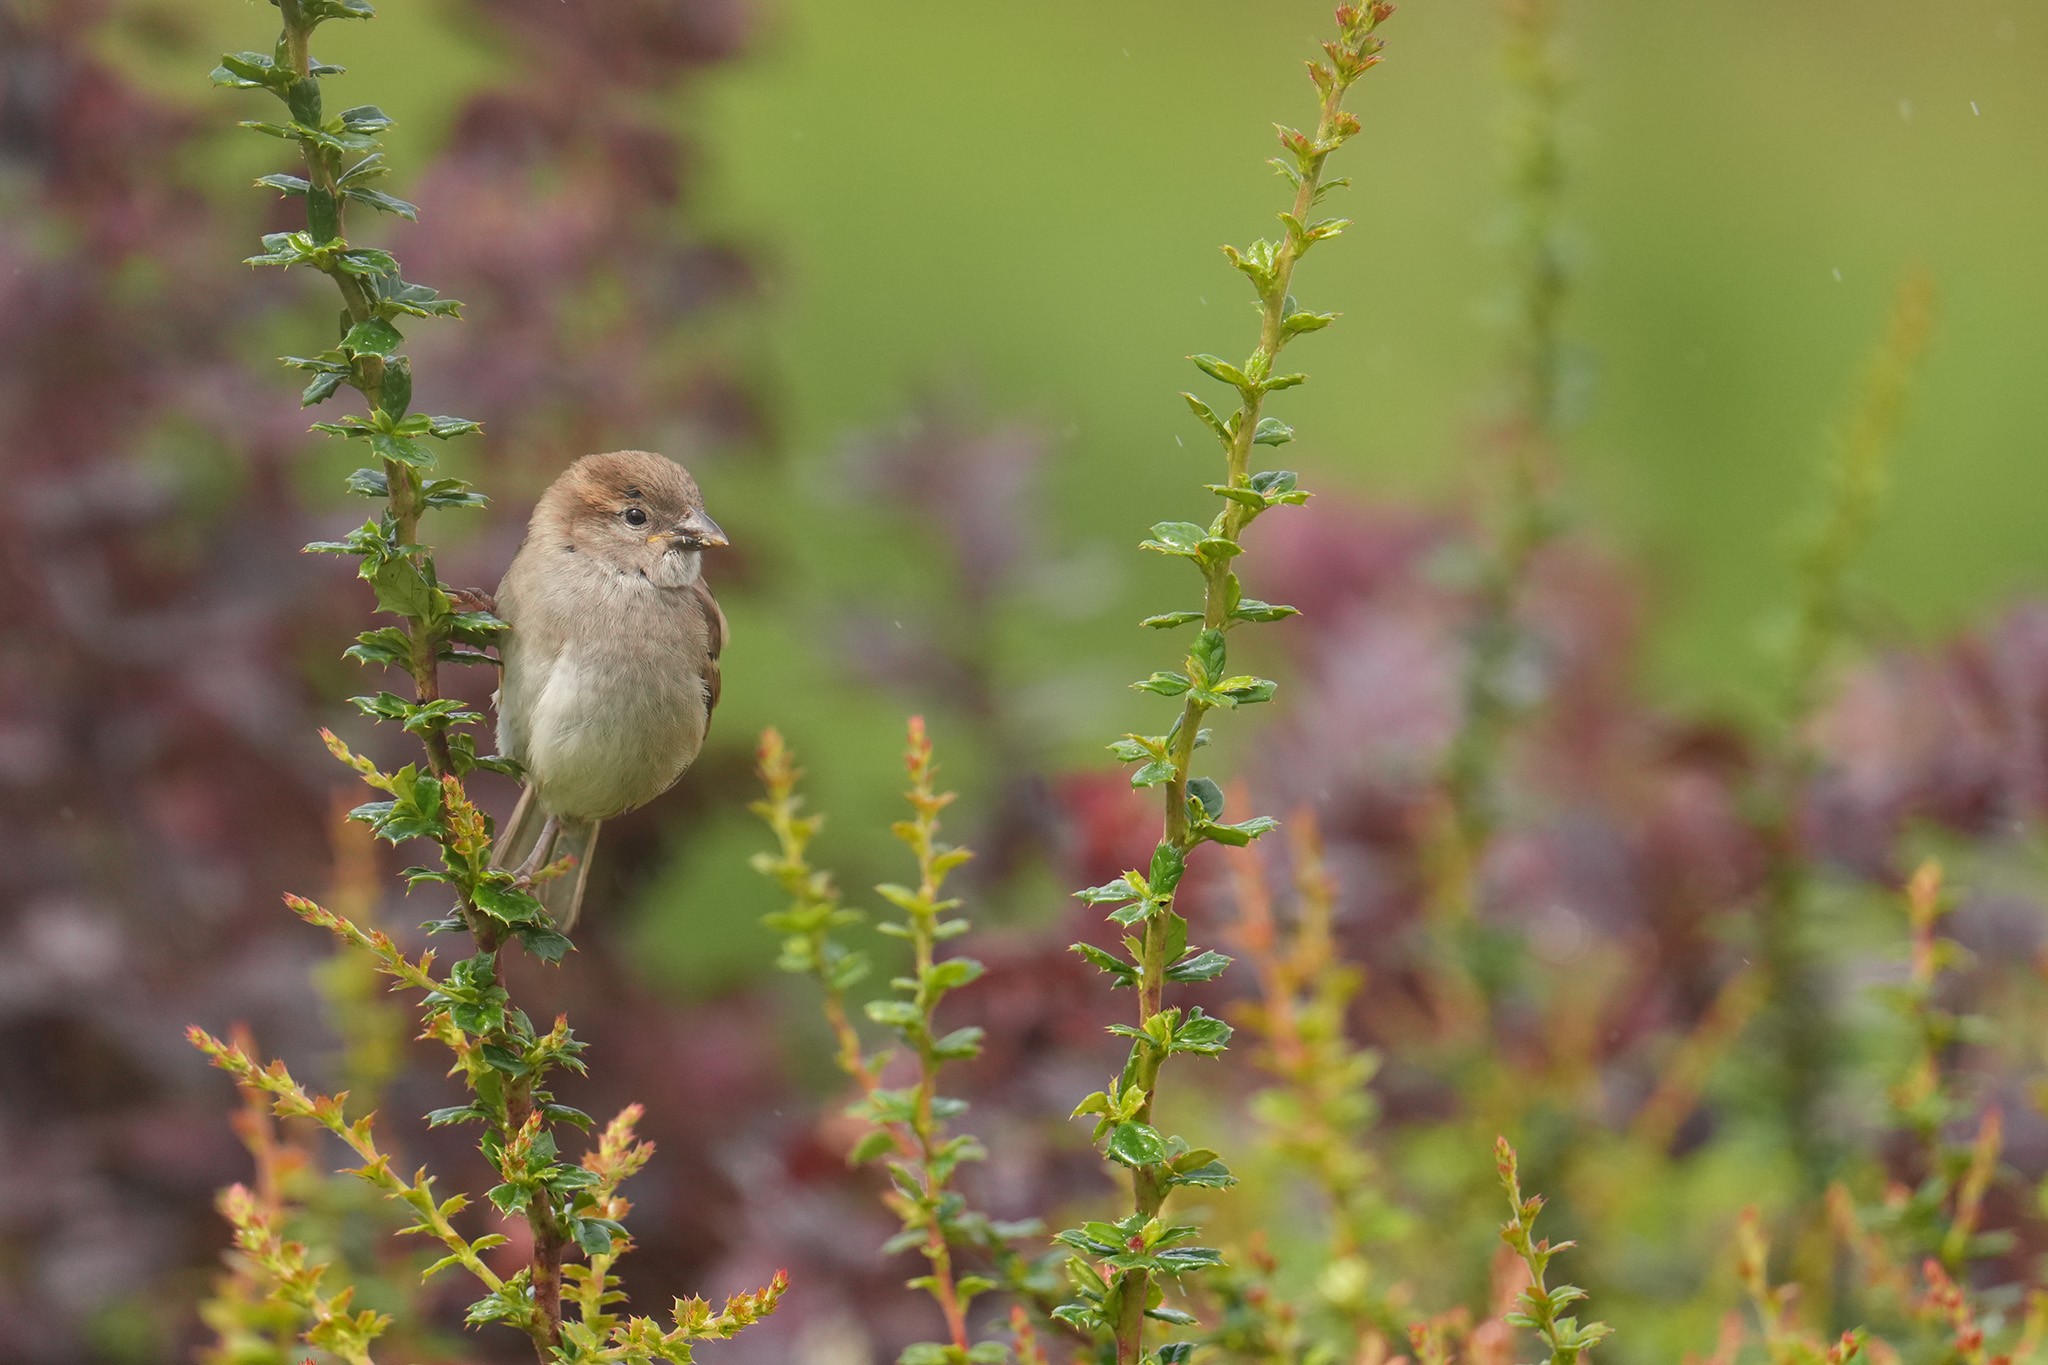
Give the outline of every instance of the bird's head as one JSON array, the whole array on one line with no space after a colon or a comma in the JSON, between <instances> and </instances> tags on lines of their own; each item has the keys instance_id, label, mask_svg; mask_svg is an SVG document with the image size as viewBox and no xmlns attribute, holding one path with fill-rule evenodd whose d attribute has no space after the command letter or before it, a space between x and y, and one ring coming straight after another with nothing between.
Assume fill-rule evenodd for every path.
<instances>
[{"instance_id":1,"label":"bird's head","mask_svg":"<svg viewBox=\"0 0 2048 1365\"><path fill-rule=\"evenodd\" d=\"M681 586L697 579L702 551L730 543L720 527L706 514L700 489L685 469L660 455L644 451L619 451L585 456L570 467L549 490L539 511L579 552L592 554L619 571L642 574L660 586Z\"/></svg>"}]
</instances>

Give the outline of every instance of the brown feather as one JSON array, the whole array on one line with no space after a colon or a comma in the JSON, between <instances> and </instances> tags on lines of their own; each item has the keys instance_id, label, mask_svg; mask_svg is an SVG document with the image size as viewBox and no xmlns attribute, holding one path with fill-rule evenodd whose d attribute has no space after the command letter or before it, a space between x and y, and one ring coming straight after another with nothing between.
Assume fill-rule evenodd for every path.
<instances>
[{"instance_id":1,"label":"brown feather","mask_svg":"<svg viewBox=\"0 0 2048 1365\"><path fill-rule=\"evenodd\" d=\"M720 698L722 682L720 664L720 656L728 637L729 628L726 618L707 585L700 578L692 585L705 607L705 618L709 633L708 658L703 671L703 678L707 700L706 715L707 726Z\"/></svg>"},{"instance_id":2,"label":"brown feather","mask_svg":"<svg viewBox=\"0 0 2048 1365\"><path fill-rule=\"evenodd\" d=\"M536 890L563 928L575 921L600 821L645 804L673 785L696 759L720 692L719 658L728 632L725 618L702 578L701 553L726 544L723 533L703 510L701 492L685 470L656 454L625 451L584 457L559 476L537 505L526 537L495 596L495 611L511 628L499 647L504 666L497 700L500 752L524 765L529 791L496 853L501 866L537 867L566 854L579 859L575 872ZM537 848L543 826L558 830L548 849Z\"/></svg>"}]
</instances>

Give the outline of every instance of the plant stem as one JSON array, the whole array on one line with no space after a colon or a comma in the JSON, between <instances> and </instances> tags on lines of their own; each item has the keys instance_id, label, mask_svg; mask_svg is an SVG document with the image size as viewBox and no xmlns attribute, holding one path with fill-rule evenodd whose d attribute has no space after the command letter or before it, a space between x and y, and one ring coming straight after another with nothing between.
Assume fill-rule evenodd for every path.
<instances>
[{"instance_id":1,"label":"plant stem","mask_svg":"<svg viewBox=\"0 0 2048 1365\"><path fill-rule=\"evenodd\" d=\"M885 1197L928 1262L928 1274L920 1279L944 1320L950 1349L963 1356L971 1348L966 1310L981 1285L963 1284L953 1251L966 1226L987 1221L960 1208L952 1183L967 1140L946 1130L938 1087L941 1068L951 1059L974 1055L979 1046L937 1033L935 1012L947 992L979 976L981 965L965 958L938 959L938 943L965 924L941 919L960 902L941 897L946 876L971 855L938 843L939 815L955 797L934 789L934 751L921 717L909 721L906 757L912 818L894 823L892 833L911 850L918 872L915 888L887 884L876 889L903 913L903 920L883 927L912 944L912 975L892 983L905 998L870 1003L869 1016L893 1029L916 1064L916 1080L906 1093L882 1086L888 1053L869 1058L846 1006L846 990L866 972L865 957L839 944L832 930L861 916L842 907L831 878L808 863L807 848L823 817L800 815L799 773L779 733L764 732L756 758L767 798L751 806L777 837L777 854L756 856L755 869L775 878L792 899L790 908L766 919L785 936L781 967L815 977L821 989L823 1013L835 1040L835 1061L862 1091L863 1100L849 1111L871 1124L870 1136L855 1148L856 1164L889 1155L897 1188Z\"/></svg>"},{"instance_id":2,"label":"plant stem","mask_svg":"<svg viewBox=\"0 0 2048 1365\"><path fill-rule=\"evenodd\" d=\"M1393 12L1391 4L1338 10L1345 41L1325 45L1337 67L1311 66L1321 95L1314 137L1283 133L1283 144L1297 154L1296 194L1283 220L1287 229L1263 275L1254 276L1261 302L1259 342L1243 372L1250 382L1239 384L1240 404L1225 449L1227 490L1250 490L1250 453L1258 437L1267 377L1291 335L1287 322L1295 306L1290 286L1301 255L1319 238L1308 229L1308 215L1319 199L1327 156L1359 127L1356 118L1343 110L1343 99L1351 84L1378 59L1373 29ZM1189 784L1202 721L1213 706L1198 687L1187 690L1174 734L1170 775L1164 785L1164 843L1184 855L1202 840L1191 821ZM1173 916L1163 910L1145 919L1135 984L1141 1029L1162 1012ZM1119 1365L1136 1365L1144 1353L1144 1321L1152 1286L1150 1270L1134 1267L1118 1274L1118 1311L1113 1332ZM1234 625L1237 580L1231 555L1215 555L1201 561L1204 580L1202 629L1226 634ZM1166 1047L1156 1043L1137 1046L1131 1084L1143 1095L1135 1121L1150 1126ZM1147 1221L1157 1216L1169 1190L1154 1166L1132 1167L1132 1195L1135 1211ZM1230 498L1211 536L1235 547L1259 507Z\"/></svg>"},{"instance_id":3,"label":"plant stem","mask_svg":"<svg viewBox=\"0 0 2048 1365\"><path fill-rule=\"evenodd\" d=\"M1557 224L1564 181L1558 126L1564 86L1554 51L1556 0L1505 0L1507 77L1517 99L1508 152L1509 198L1516 218L1510 249L1513 277L1507 350L1508 410L1496 436L1505 462L1497 495L1482 520L1488 525L1464 681L1464 712L1444 769L1453 828L1444 908L1460 918L1471 912L1477 869L1496 822L1494 780L1515 711L1508 680L1519 637L1517 618L1522 581L1553 528L1544 490L1557 438L1563 347L1560 323L1568 282Z\"/></svg>"},{"instance_id":4,"label":"plant stem","mask_svg":"<svg viewBox=\"0 0 2048 1365\"><path fill-rule=\"evenodd\" d=\"M546 1363L560 1335L561 1265L570 1237L545 1190L538 1192L526 1212L533 1239L532 1281L542 1329L533 1334L538 1357ZM381 459L395 544L417 556L419 522L426 509L419 474L410 464L388 457ZM403 665L412 680L416 703L424 705L441 700L437 661L447 638L425 619L407 616L402 627L410 645ZM341 189L341 153L332 147L301 141L310 193L323 195L333 205L333 241L345 242L348 199ZM277 0L282 20L282 45L293 80L310 84L315 80L310 38L318 20L309 17L300 0ZM502 986L504 969L498 952L506 935L476 904L472 895L462 893L457 906L480 954L489 954L491 986ZM379 318L375 296L361 277L332 266L325 271L339 288L349 326ZM388 363L382 355L364 354L358 357L347 381L360 392L373 418L384 404ZM508 1087L500 1138L508 1142L534 1117L531 1076L518 1079ZM460 783L444 728L428 728L421 732L428 770L443 783Z\"/></svg>"},{"instance_id":5,"label":"plant stem","mask_svg":"<svg viewBox=\"0 0 2048 1365\"><path fill-rule=\"evenodd\" d=\"M940 1066L927 1007L926 1026L915 1035L919 1067L914 1114L915 1155L924 1184L924 1197L928 1205L925 1252L930 1268L930 1292L942 1312L952 1344L963 1353L970 1346L964 1310L957 1288L950 1246L937 1206L950 1180L940 1174L938 1145L944 1138L933 1115ZM921 721L912 721L910 769L914 787L909 796L916 813L906 835L919 867L918 908L909 914L916 980L921 986L930 980L934 967L940 884L944 877L934 867L937 812L946 802L932 792L930 750Z\"/></svg>"}]
</instances>

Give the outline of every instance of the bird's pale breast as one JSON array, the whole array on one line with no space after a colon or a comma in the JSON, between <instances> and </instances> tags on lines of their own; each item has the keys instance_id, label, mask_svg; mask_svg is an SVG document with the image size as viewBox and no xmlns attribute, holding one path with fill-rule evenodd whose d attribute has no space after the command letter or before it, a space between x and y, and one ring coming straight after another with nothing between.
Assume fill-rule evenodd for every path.
<instances>
[{"instance_id":1,"label":"bird's pale breast","mask_svg":"<svg viewBox=\"0 0 2048 1365\"><path fill-rule=\"evenodd\" d=\"M523 551L499 592L499 610L512 627L503 654L505 666L499 702L501 751L522 763L548 810L565 815L605 819L644 804L675 783L702 746L709 715L705 685L708 639L700 597L688 588L661 587L635 574L622 574L581 555L546 564L546 574L522 572Z\"/></svg>"}]
</instances>

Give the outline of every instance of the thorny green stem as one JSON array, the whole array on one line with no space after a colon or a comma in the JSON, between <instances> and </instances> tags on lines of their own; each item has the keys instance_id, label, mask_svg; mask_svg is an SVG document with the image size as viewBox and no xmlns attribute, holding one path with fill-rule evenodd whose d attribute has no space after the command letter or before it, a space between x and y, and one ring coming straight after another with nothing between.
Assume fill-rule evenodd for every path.
<instances>
[{"instance_id":1,"label":"thorny green stem","mask_svg":"<svg viewBox=\"0 0 2048 1365\"><path fill-rule=\"evenodd\" d=\"M416 475L399 461L382 460L400 545L415 545L418 521L424 509L419 503ZM405 627L413 643L408 668L418 701L428 703L439 699L437 655L441 642L415 622L408 620ZM311 38L312 28L298 0L278 0L287 55L293 74L303 81L312 77ZM339 153L327 148L306 147L308 179L334 202L336 237L345 239L347 200L338 190ZM340 291L350 323L363 323L376 315L367 286L346 271L334 269L328 272ZM382 401L384 361L371 355L362 361L360 380L354 384L374 412ZM437 777L446 776L452 768L445 736L436 730L424 736L430 768ZM495 949L484 919L472 912L468 917L482 948Z\"/></svg>"},{"instance_id":2,"label":"thorny green stem","mask_svg":"<svg viewBox=\"0 0 2048 1365\"><path fill-rule=\"evenodd\" d=\"M1533 1237L1534 1224L1545 1202L1541 1194L1524 1198L1520 1187L1517 1154L1504 1137L1496 1139L1496 1169L1511 1206L1511 1217L1501 1230L1502 1240L1527 1266L1530 1284L1518 1297L1518 1310L1506 1315L1505 1322L1535 1330L1549 1351L1549 1365L1572 1365L1613 1331L1605 1322L1580 1324L1574 1316L1559 1316L1559 1310L1585 1298L1584 1291L1570 1285L1549 1287L1546 1274L1552 1257L1575 1246L1573 1242L1554 1243Z\"/></svg>"},{"instance_id":3,"label":"thorny green stem","mask_svg":"<svg viewBox=\"0 0 2048 1365\"><path fill-rule=\"evenodd\" d=\"M500 1179L488 1196L505 1218L524 1217L532 1236L529 1263L514 1277L495 1274L478 1254L508 1240L497 1232L466 1242L447 1223L463 1197L433 1205L425 1175L399 1182L379 1159L356 1173L415 1210L416 1226L452 1249L428 1272L460 1264L489 1291L466 1314L470 1324L502 1323L526 1334L544 1365L565 1359L603 1365L687 1359L687 1341L733 1334L772 1309L786 1281L731 1299L720 1313L700 1299L675 1300L671 1325L598 1311L619 1298L609 1267L627 1247L615 1185L646 1153L630 1147L630 1117L607 1131L603 1171L560 1161L554 1126L587 1124L587 1117L556 1103L545 1078L559 1070L582 1071L581 1045L562 1017L544 1034L508 999L500 950L514 940L543 961L557 961L572 947L514 872L493 865L491 821L468 797L462 778L476 768L511 773L513 764L475 751L481 715L439 695L438 663L483 661L505 624L442 585L418 527L427 509L481 507L487 500L461 478L433 476L435 444L479 430L475 421L411 411L412 374L400 321L455 315L461 305L402 277L391 253L347 241L343 211L353 203L412 219L415 207L369 186L386 171L376 134L392 121L373 105L326 113L320 77L336 72L311 56L311 36L323 21L374 17L368 0L276 0L283 28L271 52L226 53L212 76L218 86L267 92L285 105L289 118L244 125L297 146L306 173L265 175L257 183L306 200L306 230L266 234L253 264L308 267L335 280L344 304L339 337L316 355L283 357L288 367L313 373L301 403L313 407L351 386L367 401L369 414L316 423L314 429L366 445L374 465L349 477L350 491L383 502L384 510L341 540L314 542L308 551L351 555L376 594L377 609L405 623L362 631L347 654L362 664L403 670L414 681L412 700L388 691L352 699L360 711L422 737L426 760L388 773L323 730L329 750L383 796L349 813L389 844L431 840L440 865L407 868L407 883L445 886L457 907L433 931L469 931L476 951L444 972L432 971L433 952L411 961L384 936L298 897L286 897L293 911L375 959L377 971L421 992L426 1035L451 1048L471 1101L430 1114L430 1124L478 1123L482 1152ZM261 1083L285 1111L318 1118L368 1158L369 1117L343 1124L339 1097L305 1096L279 1064L258 1074L242 1055L193 1039L245 1083ZM366 1312L305 1340L324 1347L336 1331L366 1343L384 1328L380 1315ZM565 1276L576 1281L579 1322L563 1323L565 1260L573 1244L591 1259Z\"/></svg>"},{"instance_id":4,"label":"thorny green stem","mask_svg":"<svg viewBox=\"0 0 2048 1365\"><path fill-rule=\"evenodd\" d=\"M560 1338L563 1259L570 1241L569 1230L547 1189L536 1190L526 1212L533 1240L531 1276L539 1323L532 1336L540 1361L550 1361ZM425 508L418 474L408 464L387 457L381 461L397 545L416 546L418 525ZM424 705L441 700L437 660L445 639L427 622L407 616L403 628L410 644L405 666L413 684L416 702ZM333 204L333 240L345 240L347 200L340 187L341 153L332 147L302 143L309 184ZM311 35L318 21L308 15L301 0L277 0L282 20L282 46L293 77L301 81L312 81ZM466 892L459 897L459 912L481 953L489 955L491 986L502 986L501 948L507 937ZM378 316L374 299L363 279L337 266L325 270L339 288L349 324L361 324ZM535 1118L532 1074L514 1078L507 1087L501 1139L508 1142ZM387 363L381 355L361 355L348 382L360 392L373 415L383 406ZM445 731L433 727L421 733L429 771L443 783L459 783Z\"/></svg>"},{"instance_id":5,"label":"thorny green stem","mask_svg":"<svg viewBox=\"0 0 2048 1365\"><path fill-rule=\"evenodd\" d=\"M1290 338L1285 322L1293 305L1291 284L1300 256L1315 239L1303 229L1316 202L1328 156L1357 128L1357 120L1342 108L1347 89L1378 59L1374 54L1361 63L1334 70L1313 65L1320 94L1317 125L1307 153L1300 156L1299 174L1285 234L1273 258L1270 280L1261 284L1260 340L1245 370L1254 382L1241 388L1237 425L1226 447L1227 487L1236 490L1250 487L1249 468L1266 390L1260 385ZM1189 786L1201 722L1212 707L1192 689L1185 695L1172 754L1172 774L1164 785L1164 842L1184 853L1199 842L1191 825ZM1169 959L1169 916L1163 913L1145 921L1136 989L1140 1027L1160 1013ZM1149 1270L1121 1271L1115 1339L1118 1365L1134 1365L1143 1357L1145 1312L1152 1287ZM1229 557L1214 557L1204 562L1203 629L1225 632L1231 628L1233 565ZM1151 1124L1164 1048L1140 1046L1132 1081L1144 1097L1135 1117L1139 1123ZM1147 1220L1158 1214L1168 1191L1153 1167L1132 1169L1134 1209ZM1376 44L1372 31L1392 13L1392 5L1339 8L1339 19L1361 45ZM1228 500L1216 535L1235 546L1256 510L1244 502Z\"/></svg>"},{"instance_id":6,"label":"thorny green stem","mask_svg":"<svg viewBox=\"0 0 2048 1365\"><path fill-rule=\"evenodd\" d=\"M1187 785L1200 724L1209 708L1191 693L1185 702L1179 725L1175 755L1176 774L1166 785L1166 837L1182 849L1190 846ZM1305 239L1289 231L1276 256L1274 285L1263 302L1258 354L1271 363L1287 343L1282 327L1293 274ZM1242 397L1242 419L1227 450L1228 487L1247 487L1250 453L1262 409L1264 392L1254 390ZM1205 568L1204 627L1227 631L1230 627L1227 583L1232 573L1229 560L1218 560ZM1293 219L1303 222L1314 203L1328 151L1314 154L1311 169L1304 174L1291 209ZM1324 97L1315 138L1318 143L1330 142L1341 114L1344 86ZM1244 503L1230 502L1225 509L1222 538L1237 543L1252 512ZM1159 980L1149 973L1150 1005L1141 1004L1147 1017L1158 1009Z\"/></svg>"},{"instance_id":7,"label":"thorny green stem","mask_svg":"<svg viewBox=\"0 0 2048 1365\"><path fill-rule=\"evenodd\" d=\"M953 798L933 792L931 748L920 717L911 724L910 771L913 787L908 796L916 814L900 831L915 855L919 876L915 910L909 913L916 980L921 984L932 978L943 873L937 868L937 814ZM918 1067L914 1112L915 1159L925 1186L924 1196L935 1205L947 1190L951 1176L941 1174L939 1146L945 1137L933 1115L941 1064L932 1030L927 1026L915 1035ZM924 1253L929 1263L930 1293L939 1307L953 1345L964 1353L970 1346L965 1310L959 1295L950 1244L941 1220L934 1211L927 1221Z\"/></svg>"},{"instance_id":8,"label":"thorny green stem","mask_svg":"<svg viewBox=\"0 0 2048 1365\"><path fill-rule=\"evenodd\" d=\"M908 995L909 1013L886 1016L918 1064L907 1109L882 1085L888 1054L869 1056L846 1006L847 987L865 972L865 959L836 942L832 930L859 917L842 908L830 877L809 865L806 848L823 817L800 815L799 771L778 732L764 732L756 757L767 797L751 806L776 835L778 853L756 857L756 869L774 877L792 898L792 908L767 920L785 935L782 967L815 977L839 1066L859 1086L865 1101L850 1111L866 1119L883 1142L880 1149L856 1153L856 1162L891 1153L899 1187L885 1198L909 1228L921 1230L920 1249L930 1269L920 1281L940 1311L952 1349L964 1356L971 1346L966 1312L974 1291L964 1290L954 1257L960 1214L950 1209L961 1138L948 1132L939 1111L938 1076L947 1061L973 1052L943 1048L934 1020L941 998L962 980L940 972L980 971L970 959L938 960L937 947L951 923L942 917L959 902L941 897L946 875L971 855L939 843L939 815L955 798L934 788L933 747L921 717L909 721L906 760L912 818L894 824L893 834L910 849L919 872L915 889L889 885L878 889L905 914L902 923L884 926L912 944L913 973L894 984Z\"/></svg>"}]
</instances>

